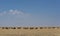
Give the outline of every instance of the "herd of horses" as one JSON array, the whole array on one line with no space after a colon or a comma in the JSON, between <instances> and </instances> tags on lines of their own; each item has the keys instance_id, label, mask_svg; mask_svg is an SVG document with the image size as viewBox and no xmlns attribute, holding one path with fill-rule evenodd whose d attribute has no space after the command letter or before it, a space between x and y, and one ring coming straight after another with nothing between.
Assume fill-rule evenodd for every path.
<instances>
[{"instance_id":1,"label":"herd of horses","mask_svg":"<svg viewBox=\"0 0 60 36\"><path fill-rule=\"evenodd\" d=\"M60 27L0 27L0 29L60 29Z\"/></svg>"}]
</instances>

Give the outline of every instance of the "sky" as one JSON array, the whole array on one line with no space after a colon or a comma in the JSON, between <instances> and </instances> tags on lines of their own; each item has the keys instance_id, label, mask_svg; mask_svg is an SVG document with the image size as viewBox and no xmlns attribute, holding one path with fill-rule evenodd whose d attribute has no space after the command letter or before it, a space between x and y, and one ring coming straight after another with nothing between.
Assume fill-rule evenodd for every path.
<instances>
[{"instance_id":1,"label":"sky","mask_svg":"<svg viewBox=\"0 0 60 36\"><path fill-rule=\"evenodd\" d=\"M0 26L60 26L60 0L0 0Z\"/></svg>"}]
</instances>

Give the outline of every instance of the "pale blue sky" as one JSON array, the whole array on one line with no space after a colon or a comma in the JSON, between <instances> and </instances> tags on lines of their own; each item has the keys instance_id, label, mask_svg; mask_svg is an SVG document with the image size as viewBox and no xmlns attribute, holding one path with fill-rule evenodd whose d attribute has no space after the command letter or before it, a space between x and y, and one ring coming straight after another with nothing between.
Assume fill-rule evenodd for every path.
<instances>
[{"instance_id":1,"label":"pale blue sky","mask_svg":"<svg viewBox=\"0 0 60 36\"><path fill-rule=\"evenodd\" d=\"M60 0L0 0L0 26L60 26Z\"/></svg>"}]
</instances>

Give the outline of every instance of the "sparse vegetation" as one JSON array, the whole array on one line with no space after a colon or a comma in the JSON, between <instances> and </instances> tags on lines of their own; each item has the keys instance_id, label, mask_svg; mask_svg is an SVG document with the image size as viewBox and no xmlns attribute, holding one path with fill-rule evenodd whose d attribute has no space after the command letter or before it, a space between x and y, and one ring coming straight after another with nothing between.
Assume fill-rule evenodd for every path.
<instances>
[{"instance_id":1,"label":"sparse vegetation","mask_svg":"<svg viewBox=\"0 0 60 36\"><path fill-rule=\"evenodd\" d=\"M37 28L39 27L24 27L22 28L24 29L20 29L23 27L13 27L10 28L6 27L2 27L3 29L0 28L0 36L60 36L60 29L54 29L57 27L52 27L52 28L50 27L46 28L48 27L45 28L41 27ZM25 28L26 30L24 30ZM7 29L7 30L6 31L6 29ZM28 29L29 30L27 30L27 29ZM32 29L32 30L31 31L31 29Z\"/></svg>"}]
</instances>

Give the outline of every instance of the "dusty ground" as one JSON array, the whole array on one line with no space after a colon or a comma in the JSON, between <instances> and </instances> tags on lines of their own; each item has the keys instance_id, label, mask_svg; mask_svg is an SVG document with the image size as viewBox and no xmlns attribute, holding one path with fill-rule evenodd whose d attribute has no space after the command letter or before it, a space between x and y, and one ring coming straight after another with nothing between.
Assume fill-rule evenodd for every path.
<instances>
[{"instance_id":1,"label":"dusty ground","mask_svg":"<svg viewBox=\"0 0 60 36\"><path fill-rule=\"evenodd\" d=\"M60 29L0 29L0 36L60 36Z\"/></svg>"}]
</instances>

